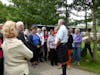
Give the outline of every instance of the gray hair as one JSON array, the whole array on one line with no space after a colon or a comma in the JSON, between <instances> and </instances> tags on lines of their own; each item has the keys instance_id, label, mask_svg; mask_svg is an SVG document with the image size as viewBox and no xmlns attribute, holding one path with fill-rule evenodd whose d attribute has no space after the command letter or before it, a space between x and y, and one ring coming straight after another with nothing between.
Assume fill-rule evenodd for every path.
<instances>
[{"instance_id":1,"label":"gray hair","mask_svg":"<svg viewBox=\"0 0 100 75\"><path fill-rule=\"evenodd\" d=\"M20 25L22 25L24 26L24 23L21 21L18 21L16 24L17 29Z\"/></svg>"},{"instance_id":2,"label":"gray hair","mask_svg":"<svg viewBox=\"0 0 100 75\"><path fill-rule=\"evenodd\" d=\"M46 30L46 27L42 27L42 31Z\"/></svg>"},{"instance_id":3,"label":"gray hair","mask_svg":"<svg viewBox=\"0 0 100 75\"><path fill-rule=\"evenodd\" d=\"M62 24L66 23L65 22L64 19L59 19L58 22Z\"/></svg>"},{"instance_id":4,"label":"gray hair","mask_svg":"<svg viewBox=\"0 0 100 75\"><path fill-rule=\"evenodd\" d=\"M41 29L39 28L37 28L37 32L41 32Z\"/></svg>"},{"instance_id":5,"label":"gray hair","mask_svg":"<svg viewBox=\"0 0 100 75\"><path fill-rule=\"evenodd\" d=\"M77 28L74 30L80 32L80 30L81 29Z\"/></svg>"}]
</instances>

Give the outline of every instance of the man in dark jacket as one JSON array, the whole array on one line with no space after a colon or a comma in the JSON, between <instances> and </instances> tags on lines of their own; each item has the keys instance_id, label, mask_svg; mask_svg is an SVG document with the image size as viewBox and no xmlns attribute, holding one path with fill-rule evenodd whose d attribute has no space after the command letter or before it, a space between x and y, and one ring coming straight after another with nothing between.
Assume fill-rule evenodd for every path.
<instances>
[{"instance_id":1,"label":"man in dark jacket","mask_svg":"<svg viewBox=\"0 0 100 75\"><path fill-rule=\"evenodd\" d=\"M24 26L23 22L20 21L16 23L17 30L18 32L18 37L16 37L20 40L27 46L27 43L25 39L24 30Z\"/></svg>"}]
</instances>

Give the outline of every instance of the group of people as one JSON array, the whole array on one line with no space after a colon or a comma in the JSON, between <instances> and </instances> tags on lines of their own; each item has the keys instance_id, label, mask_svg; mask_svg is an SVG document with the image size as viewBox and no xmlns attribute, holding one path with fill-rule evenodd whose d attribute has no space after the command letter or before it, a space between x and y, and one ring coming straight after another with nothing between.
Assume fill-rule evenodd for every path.
<instances>
[{"instance_id":1,"label":"group of people","mask_svg":"<svg viewBox=\"0 0 100 75\"><path fill-rule=\"evenodd\" d=\"M24 29L24 26L23 22L20 21L16 23L12 21L8 21L3 24L5 25L0 25L0 75L3 75L4 72L4 75L29 75L28 63L26 62L31 62L32 66L37 65L41 62L45 61L50 60L50 63L52 66L57 65L60 67L58 68L62 68L62 75L66 75L66 69L67 67L70 68L71 62L71 56L72 56L75 62L75 64L80 65L81 53L82 35L79 29L75 29L75 33L73 33L73 29L71 28L67 29L65 25L65 23L63 19L59 19L58 21L58 25L53 29L52 29L49 31L44 27L41 29L34 25L33 24L30 30L26 29ZM91 54L91 56L93 56L91 50L89 50ZM87 46L86 44L85 46ZM73 52L73 56L72 54ZM3 65L4 63L4 67Z\"/></svg>"}]
</instances>

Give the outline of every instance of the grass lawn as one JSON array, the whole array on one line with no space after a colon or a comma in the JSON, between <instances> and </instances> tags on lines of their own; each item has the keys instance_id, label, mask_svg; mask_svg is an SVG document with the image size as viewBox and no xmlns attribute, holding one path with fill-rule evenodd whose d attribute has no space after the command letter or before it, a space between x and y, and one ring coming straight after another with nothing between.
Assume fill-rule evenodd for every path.
<instances>
[{"instance_id":1,"label":"grass lawn","mask_svg":"<svg viewBox=\"0 0 100 75\"><path fill-rule=\"evenodd\" d=\"M100 50L97 51L97 62L93 62L90 56L89 51L86 52L88 53L86 57L83 57L81 61L79 66L74 66L77 68L82 69L87 71L94 72L100 75ZM97 49L100 49L100 46L99 48Z\"/></svg>"},{"instance_id":2,"label":"grass lawn","mask_svg":"<svg viewBox=\"0 0 100 75\"><path fill-rule=\"evenodd\" d=\"M100 75L100 52L99 50L97 54L98 58L97 62L93 62L91 59L90 55L88 54L86 57L82 58L80 65L80 66L77 67L81 69L82 69L93 72L98 73Z\"/></svg>"}]
</instances>

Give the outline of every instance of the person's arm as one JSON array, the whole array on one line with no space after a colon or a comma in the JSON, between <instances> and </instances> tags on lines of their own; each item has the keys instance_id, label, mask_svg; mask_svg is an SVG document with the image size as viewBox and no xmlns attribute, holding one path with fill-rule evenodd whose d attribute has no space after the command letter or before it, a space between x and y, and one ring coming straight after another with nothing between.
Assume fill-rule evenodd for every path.
<instances>
[{"instance_id":1,"label":"person's arm","mask_svg":"<svg viewBox=\"0 0 100 75\"><path fill-rule=\"evenodd\" d=\"M62 29L59 29L59 31L57 33L55 40L56 47L60 44L63 37L63 33Z\"/></svg>"},{"instance_id":2,"label":"person's arm","mask_svg":"<svg viewBox=\"0 0 100 75\"><path fill-rule=\"evenodd\" d=\"M0 38L0 49L2 45L2 40Z\"/></svg>"},{"instance_id":3,"label":"person's arm","mask_svg":"<svg viewBox=\"0 0 100 75\"><path fill-rule=\"evenodd\" d=\"M43 47L44 43L44 38L45 37L41 36L42 38L42 42L41 44Z\"/></svg>"},{"instance_id":4,"label":"person's arm","mask_svg":"<svg viewBox=\"0 0 100 75\"><path fill-rule=\"evenodd\" d=\"M33 54L31 50L30 50L23 44L22 46L23 50L20 50L20 51L27 60L30 60L33 56Z\"/></svg>"},{"instance_id":5,"label":"person's arm","mask_svg":"<svg viewBox=\"0 0 100 75\"><path fill-rule=\"evenodd\" d=\"M50 37L48 37L47 42L48 53L50 50Z\"/></svg>"}]
</instances>

